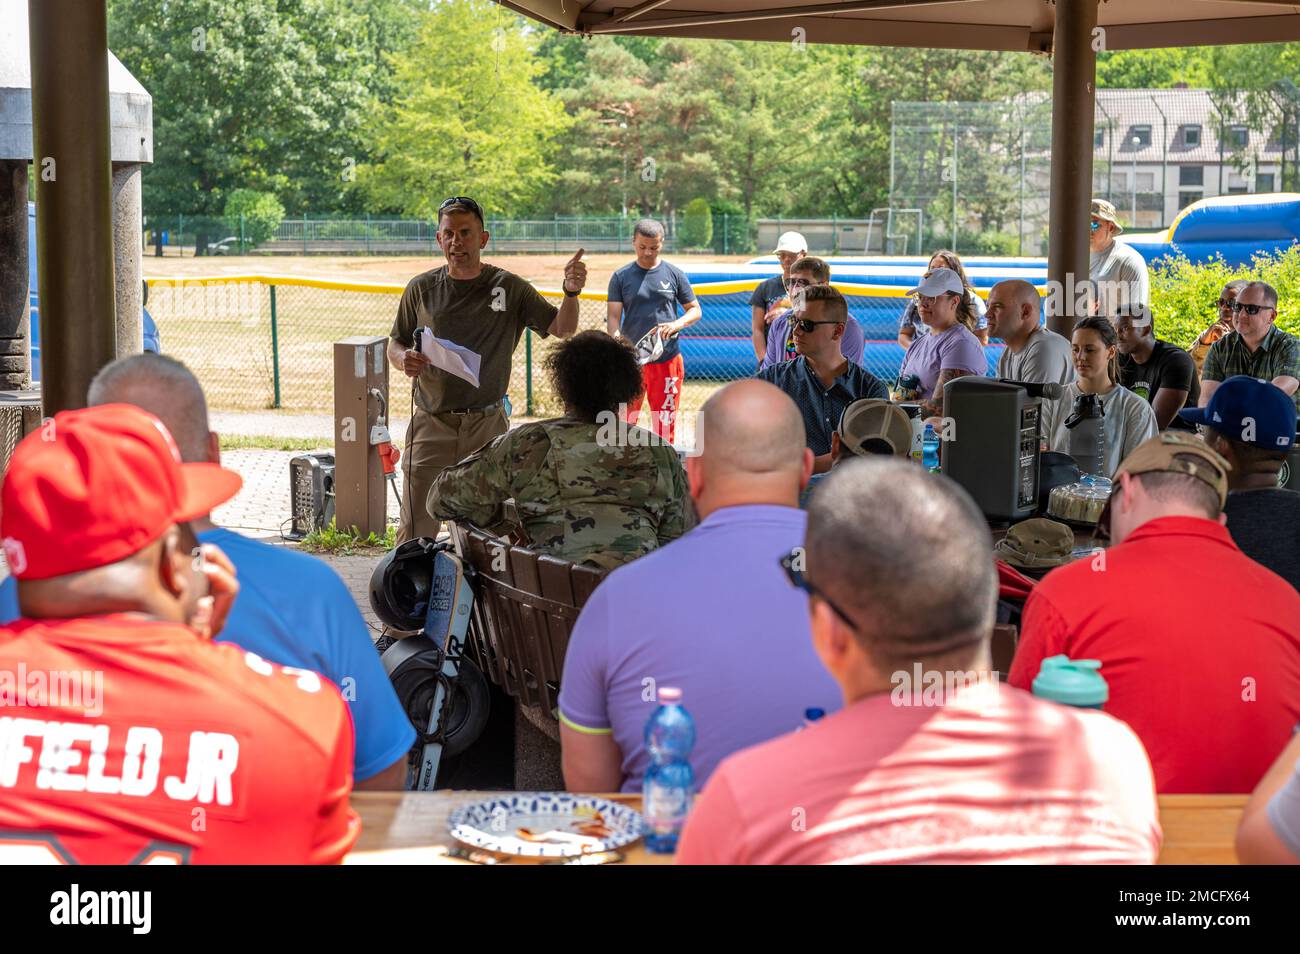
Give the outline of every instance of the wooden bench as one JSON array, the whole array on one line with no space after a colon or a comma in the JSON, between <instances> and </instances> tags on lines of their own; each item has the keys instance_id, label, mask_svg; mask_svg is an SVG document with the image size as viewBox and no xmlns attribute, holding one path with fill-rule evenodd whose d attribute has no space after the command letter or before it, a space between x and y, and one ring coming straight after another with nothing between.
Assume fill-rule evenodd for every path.
<instances>
[{"instance_id":1,"label":"wooden bench","mask_svg":"<svg viewBox=\"0 0 1300 954\"><path fill-rule=\"evenodd\" d=\"M455 551L476 571L476 597L469 630L469 651L486 676L526 707L536 707L557 723L559 685L569 638L581 608L605 576L607 571L579 565L512 545L475 526L448 523Z\"/></svg>"}]
</instances>

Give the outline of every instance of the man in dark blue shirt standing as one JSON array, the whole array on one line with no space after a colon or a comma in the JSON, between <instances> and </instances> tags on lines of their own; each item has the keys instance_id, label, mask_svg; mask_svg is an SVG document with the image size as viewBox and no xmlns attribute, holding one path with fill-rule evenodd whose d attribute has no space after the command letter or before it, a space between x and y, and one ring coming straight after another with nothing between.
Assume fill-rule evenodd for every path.
<instances>
[{"instance_id":1,"label":"man in dark blue shirt standing","mask_svg":"<svg viewBox=\"0 0 1300 954\"><path fill-rule=\"evenodd\" d=\"M831 286L814 285L803 289L794 302L794 338L797 357L759 372L756 376L777 386L796 403L804 420L807 444L815 456L814 474L824 472L831 467L831 437L846 407L863 398L889 399L886 385L865 369L843 356L841 342L848 319L847 304L842 294Z\"/></svg>"},{"instance_id":2,"label":"man in dark blue shirt standing","mask_svg":"<svg viewBox=\"0 0 1300 954\"><path fill-rule=\"evenodd\" d=\"M685 369L677 338L682 330L699 320L702 313L687 276L677 267L659 259L665 236L662 224L652 219L641 219L634 225L633 244L637 259L615 272L610 279L607 298L607 322L609 335L621 334L637 348L646 399L652 415L651 430L670 444L675 438L675 426ZM628 405L626 421L635 425L641 409L642 396ZM678 318L678 305L685 312Z\"/></svg>"}]
</instances>

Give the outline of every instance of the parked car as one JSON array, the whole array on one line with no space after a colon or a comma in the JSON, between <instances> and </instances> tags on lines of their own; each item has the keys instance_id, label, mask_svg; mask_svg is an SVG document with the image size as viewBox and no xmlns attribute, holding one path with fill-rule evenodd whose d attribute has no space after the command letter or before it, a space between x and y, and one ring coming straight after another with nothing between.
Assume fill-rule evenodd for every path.
<instances>
[{"instance_id":1,"label":"parked car","mask_svg":"<svg viewBox=\"0 0 1300 954\"><path fill-rule=\"evenodd\" d=\"M230 236L213 243L208 243L206 252L210 255L229 255L238 253L240 241L237 236Z\"/></svg>"},{"instance_id":2,"label":"parked car","mask_svg":"<svg viewBox=\"0 0 1300 954\"><path fill-rule=\"evenodd\" d=\"M36 216L35 203L29 202L29 213L28 234L30 329L29 338L31 377L34 384L41 380L40 348L39 337L39 307L38 274L36 235ZM156 324L146 308L142 308L143 349L147 351L160 352L160 337ZM148 289L146 282L144 290L145 299L147 300Z\"/></svg>"}]
</instances>

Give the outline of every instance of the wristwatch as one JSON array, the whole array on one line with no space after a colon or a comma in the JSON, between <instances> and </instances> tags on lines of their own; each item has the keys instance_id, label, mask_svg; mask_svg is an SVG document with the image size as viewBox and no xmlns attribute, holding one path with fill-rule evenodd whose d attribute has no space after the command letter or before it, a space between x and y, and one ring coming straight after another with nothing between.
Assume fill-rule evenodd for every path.
<instances>
[{"instance_id":1,"label":"wristwatch","mask_svg":"<svg viewBox=\"0 0 1300 954\"><path fill-rule=\"evenodd\" d=\"M565 297L569 298L576 297L581 294L581 289L571 292L562 286Z\"/></svg>"}]
</instances>

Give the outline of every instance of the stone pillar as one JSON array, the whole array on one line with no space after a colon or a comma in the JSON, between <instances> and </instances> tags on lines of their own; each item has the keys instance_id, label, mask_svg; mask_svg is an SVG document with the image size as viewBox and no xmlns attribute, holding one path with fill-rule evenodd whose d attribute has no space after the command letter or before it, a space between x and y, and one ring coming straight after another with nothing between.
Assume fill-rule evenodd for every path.
<instances>
[{"instance_id":1,"label":"stone pillar","mask_svg":"<svg viewBox=\"0 0 1300 954\"><path fill-rule=\"evenodd\" d=\"M118 357L138 353L142 350L143 325L142 312L142 244L141 163L114 163L112 183L113 215L114 278L116 310L116 353Z\"/></svg>"},{"instance_id":2,"label":"stone pillar","mask_svg":"<svg viewBox=\"0 0 1300 954\"><path fill-rule=\"evenodd\" d=\"M28 366L27 345L29 322L29 261L28 238L28 163L24 160L1 160L0 165L0 390L21 390L30 386L30 370Z\"/></svg>"}]
</instances>

